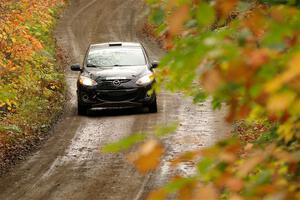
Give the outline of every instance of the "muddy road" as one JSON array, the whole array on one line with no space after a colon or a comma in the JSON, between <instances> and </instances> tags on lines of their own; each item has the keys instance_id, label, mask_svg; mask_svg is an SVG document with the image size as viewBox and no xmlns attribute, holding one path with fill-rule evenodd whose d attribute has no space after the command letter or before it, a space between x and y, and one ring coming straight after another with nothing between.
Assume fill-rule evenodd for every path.
<instances>
[{"instance_id":1,"label":"muddy road","mask_svg":"<svg viewBox=\"0 0 300 200\"><path fill-rule=\"evenodd\" d=\"M66 65L66 73L69 97L63 118L54 128L51 136L40 149L1 178L0 183L0 200L7 200L134 200L145 199L149 191L158 185L163 183L169 174L168 160L180 152L193 148L208 146L224 136L230 128L223 123L224 111L213 112L208 102L197 106L192 105L191 101L178 94L173 94L166 92L160 93L158 98L159 112L155 114L149 114L141 110L131 110L93 111L89 117L78 117L76 111L76 83L77 73L71 72ZM86 49L90 43L113 41L139 41L143 43L153 59L157 59L164 54L155 44L138 33L143 22L145 6L141 0L73 0L58 24L55 35L59 45L68 56L72 63L77 63L82 61ZM165 140L167 152L160 169L148 176L141 176L125 160L122 153L114 154L102 154L99 150L103 145L117 140L134 132L150 130L158 124L165 124L175 120L180 121L180 127L176 133ZM179 170L183 173L192 173L188 166L181 166Z\"/></svg>"}]
</instances>

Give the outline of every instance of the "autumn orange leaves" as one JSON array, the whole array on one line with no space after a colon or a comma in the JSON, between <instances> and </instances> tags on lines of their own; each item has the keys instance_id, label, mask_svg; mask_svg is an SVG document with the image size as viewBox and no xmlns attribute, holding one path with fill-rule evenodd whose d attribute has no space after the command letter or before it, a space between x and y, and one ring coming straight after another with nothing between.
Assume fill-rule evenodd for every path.
<instances>
[{"instance_id":1,"label":"autumn orange leaves","mask_svg":"<svg viewBox=\"0 0 300 200\"><path fill-rule=\"evenodd\" d=\"M196 34L200 30L195 27L190 27L189 22L191 25L196 23L190 20L194 18L197 20L198 24L204 27L211 25L216 25L215 23L219 20L225 21L229 18L236 6L239 0L227 0L229 1L218 0L213 3L215 4L214 8L203 2L198 0L190 1L186 1L170 0L165 2L161 2L165 15L161 15L161 11L158 10L155 17L157 21L165 20L166 26L167 28L164 33L165 37L165 42L164 47L167 49L171 49L174 45L172 40L176 37L191 34Z\"/></svg>"},{"instance_id":2,"label":"autumn orange leaves","mask_svg":"<svg viewBox=\"0 0 300 200\"><path fill-rule=\"evenodd\" d=\"M167 21L169 29L168 30L170 35L173 36L178 35L176 34L181 33L184 29L183 25L189 17L189 6L187 5L183 5L175 9L169 17L168 15Z\"/></svg>"},{"instance_id":3,"label":"autumn orange leaves","mask_svg":"<svg viewBox=\"0 0 300 200\"><path fill-rule=\"evenodd\" d=\"M30 25L29 27L30 22L34 21L38 18L46 24L52 20L50 13L48 12L48 8L56 2L52 1L31 1L23 0L16 3L12 1L4 1L2 4L3 12L0 13L0 59L2 70L0 71L0 75L4 75L4 73L11 71L22 70L23 66L24 66L26 61L30 61L34 52L41 50L43 47L37 35L32 32Z\"/></svg>"},{"instance_id":4,"label":"autumn orange leaves","mask_svg":"<svg viewBox=\"0 0 300 200\"><path fill-rule=\"evenodd\" d=\"M172 166L191 161L197 169L196 175L189 177L176 177L170 180L165 186L150 194L149 199L166 199L175 193L179 199L228 199L232 200L257 199L300 199L299 181L300 103L300 59L299 48L300 44L299 31L300 17L299 2L258 1L220 0L211 1L197 0L172 0L164 1L148 0L151 7L151 20L156 26L159 33L165 37L165 47L169 50L167 54L161 61L157 77L158 83L163 84L166 89L183 92L194 97L196 102L204 101L208 96L212 96L212 106L217 109L226 104L228 108L227 122L233 123L241 119L250 124L254 121L269 127L245 133L249 139L236 140L235 136L205 150L198 150L191 152L186 152L171 162Z\"/></svg>"},{"instance_id":5,"label":"autumn orange leaves","mask_svg":"<svg viewBox=\"0 0 300 200\"><path fill-rule=\"evenodd\" d=\"M44 46L47 42L45 38L47 37L50 28L53 24L53 10L50 9L56 6L63 6L64 0L28 1L30 0L12 1L1 1L0 24L0 75L3 81L6 79L6 86L11 82L20 82L20 79L16 78L16 77L24 75L28 70L32 72L30 69L34 64L34 70L38 69L47 59L47 56L40 56L42 50L49 48ZM12 99L4 99L2 92L2 97L0 97L0 103L4 103L4 101L9 101ZM0 82L1 85L5 83ZM5 89L0 88L1 91ZM9 92L13 94L13 91Z\"/></svg>"},{"instance_id":6,"label":"autumn orange leaves","mask_svg":"<svg viewBox=\"0 0 300 200\"><path fill-rule=\"evenodd\" d=\"M166 26L165 30L167 34L166 45L171 51L170 56L161 62L165 66L162 73L175 79L170 83L185 90L190 90L194 72L201 68L204 72L198 79L202 88L210 94L215 94L220 99L226 99L231 110L227 118L229 122L246 117L256 112L258 108L268 116L270 120L283 122L287 113L297 108L299 96L299 54L290 49L296 48L299 42L297 25L299 13L294 7L275 6L271 7L261 4L252 3L246 12L241 13L236 8L241 2L234 0L230 1L216 1L210 5L201 1L186 1L179 3L181 1L167 1L165 8ZM201 14L214 15L204 29L202 20L207 16ZM227 19L233 11L237 14L237 19L229 23ZM186 57L176 64L173 58L180 58ZM210 28L217 30L209 32ZM180 87L177 81L182 81ZM179 71L183 72L178 76Z\"/></svg>"},{"instance_id":7,"label":"autumn orange leaves","mask_svg":"<svg viewBox=\"0 0 300 200\"><path fill-rule=\"evenodd\" d=\"M0 144L0 162L11 159L13 153L18 153L17 148L24 148L23 145L30 143L34 140L38 140L41 130L45 131L51 122L58 114L61 110L63 98L64 85L63 80L64 78L59 66L55 64L55 45L52 36L52 32L55 21L56 13L64 4L64 0L20 0L16 1L12 0L0 0Z\"/></svg>"},{"instance_id":8,"label":"autumn orange leaves","mask_svg":"<svg viewBox=\"0 0 300 200\"><path fill-rule=\"evenodd\" d=\"M138 144L137 149L133 152L130 153L126 156L128 161L135 166L140 173L145 174L156 170L160 163L162 157L165 152L165 148L161 142L156 138L162 137L169 134L174 132L177 127L177 123L172 123L168 125L163 127L157 126L152 135L145 133L136 133L129 136L115 143L109 144L102 148L101 151L108 153L111 152L116 152L129 149L134 145Z\"/></svg>"},{"instance_id":9,"label":"autumn orange leaves","mask_svg":"<svg viewBox=\"0 0 300 200\"><path fill-rule=\"evenodd\" d=\"M229 0L223 1L225 0L221 1L223 0L218 0L214 3L216 4L217 15L219 15L219 18L227 18L232 12L233 11L235 10L238 3L238 0ZM205 17L204 15L203 17Z\"/></svg>"},{"instance_id":10,"label":"autumn orange leaves","mask_svg":"<svg viewBox=\"0 0 300 200\"><path fill-rule=\"evenodd\" d=\"M135 165L139 172L144 173L149 173L149 172L154 170L159 166L161 157L162 156L164 152L164 148L161 143L157 141L152 139L147 141L139 147L137 151L132 153L128 155L128 159L131 163Z\"/></svg>"}]
</instances>

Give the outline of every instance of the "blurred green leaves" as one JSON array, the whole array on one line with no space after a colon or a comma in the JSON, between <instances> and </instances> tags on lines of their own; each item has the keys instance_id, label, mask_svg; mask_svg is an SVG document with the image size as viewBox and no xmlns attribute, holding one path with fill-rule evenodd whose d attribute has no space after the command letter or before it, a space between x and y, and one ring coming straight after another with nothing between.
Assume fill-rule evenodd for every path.
<instances>
[{"instance_id":1,"label":"blurred green leaves","mask_svg":"<svg viewBox=\"0 0 300 200\"><path fill-rule=\"evenodd\" d=\"M118 151L127 150L129 148L130 148L137 143L142 141L146 138L146 134L144 133L136 133L138 134L133 134L129 136L118 141L119 142L109 144L104 147L103 146L102 152L107 153L120 152Z\"/></svg>"},{"instance_id":2,"label":"blurred green leaves","mask_svg":"<svg viewBox=\"0 0 300 200\"><path fill-rule=\"evenodd\" d=\"M200 184L208 183L201 192L197 191L202 199L218 199L216 196L226 199L251 199L262 198L271 199L279 196L283 199L299 199L299 163L294 155L299 148L300 140L300 67L300 39L299 35L300 25L300 0L291 0L239 1L235 0L197 1L185 1L183 5L181 1L166 0L150 4L151 9L154 13L159 10L159 16L155 23L158 28L159 37L164 39L163 45L168 51L167 55L162 59L157 75L158 84L173 92L182 92L193 97L195 102L202 102L211 96L213 109L217 109L225 105L228 110L227 122L234 123L242 119L252 123L253 129L245 128L239 136L242 140L240 144L235 138L230 138L202 151L191 152L176 160L176 166L189 161L199 159L194 165L198 170L194 176ZM182 187L174 187L180 199L193 199L187 195L193 193L189 191L182 197ZM152 195L161 199L167 199L168 194L163 188ZM181 24L174 20L170 20L174 16L179 16ZM181 12L187 6L190 13ZM261 121L262 125L254 123L255 119ZM178 182L185 181L179 177Z\"/></svg>"},{"instance_id":3,"label":"blurred green leaves","mask_svg":"<svg viewBox=\"0 0 300 200\"><path fill-rule=\"evenodd\" d=\"M102 152L107 153L119 152L125 150L126 150L143 141L148 138L157 137L159 138L162 137L166 136L175 132L178 126L178 123L174 122L173 123L166 125L158 125L154 130L153 134L144 133L144 132L139 133L135 133L118 141L114 143L111 143L105 146L101 149Z\"/></svg>"},{"instance_id":4,"label":"blurred green leaves","mask_svg":"<svg viewBox=\"0 0 300 200\"><path fill-rule=\"evenodd\" d=\"M199 25L199 26L203 26L206 27L213 24L215 21L216 20L215 9L208 4L209 3L203 2L205 3L202 3L197 7L196 16L197 21Z\"/></svg>"}]
</instances>

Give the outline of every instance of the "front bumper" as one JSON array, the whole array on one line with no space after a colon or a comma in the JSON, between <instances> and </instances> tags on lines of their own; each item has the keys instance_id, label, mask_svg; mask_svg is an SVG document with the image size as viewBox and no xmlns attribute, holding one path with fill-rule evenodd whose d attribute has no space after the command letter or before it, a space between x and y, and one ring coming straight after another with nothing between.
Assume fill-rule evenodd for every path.
<instances>
[{"instance_id":1,"label":"front bumper","mask_svg":"<svg viewBox=\"0 0 300 200\"><path fill-rule=\"evenodd\" d=\"M155 93L149 95L148 91L152 89L152 85L142 87L125 88L111 89L99 89L96 87L91 87L79 86L77 92L78 98L78 102L80 105L92 108L95 107L128 107L145 106L150 104L154 101L156 97Z\"/></svg>"}]
</instances>

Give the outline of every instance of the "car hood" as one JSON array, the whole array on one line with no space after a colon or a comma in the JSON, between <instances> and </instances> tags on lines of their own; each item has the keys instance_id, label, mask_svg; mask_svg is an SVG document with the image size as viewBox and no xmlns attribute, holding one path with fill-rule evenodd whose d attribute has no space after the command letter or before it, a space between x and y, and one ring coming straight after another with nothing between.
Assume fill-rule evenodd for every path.
<instances>
[{"instance_id":1,"label":"car hood","mask_svg":"<svg viewBox=\"0 0 300 200\"><path fill-rule=\"evenodd\" d=\"M89 68L85 68L85 72L89 74L93 79L99 78L106 79L134 79L139 77L148 72L149 72L149 70L147 66L122 66L120 67L115 67Z\"/></svg>"}]
</instances>

